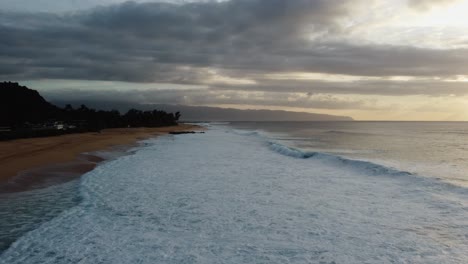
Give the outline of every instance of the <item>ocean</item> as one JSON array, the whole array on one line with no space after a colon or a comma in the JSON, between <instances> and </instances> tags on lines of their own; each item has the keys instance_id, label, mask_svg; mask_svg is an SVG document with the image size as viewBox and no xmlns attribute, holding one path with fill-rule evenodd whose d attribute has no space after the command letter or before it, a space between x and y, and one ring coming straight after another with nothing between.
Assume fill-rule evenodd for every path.
<instances>
[{"instance_id":1,"label":"ocean","mask_svg":"<svg viewBox=\"0 0 468 264\"><path fill-rule=\"evenodd\" d=\"M426 177L430 177L468 187L468 122L235 122L230 124L235 128L257 131L282 144L293 147L305 152L313 152L324 153L367 161L420 175Z\"/></svg>"},{"instance_id":2,"label":"ocean","mask_svg":"<svg viewBox=\"0 0 468 264\"><path fill-rule=\"evenodd\" d=\"M420 122L248 122L205 124L207 129L205 134L169 135L147 140L127 154L107 161L78 179L20 192L0 193L0 242L2 246L1 263L468 263L468 189L467 185L468 123Z\"/></svg>"}]
</instances>

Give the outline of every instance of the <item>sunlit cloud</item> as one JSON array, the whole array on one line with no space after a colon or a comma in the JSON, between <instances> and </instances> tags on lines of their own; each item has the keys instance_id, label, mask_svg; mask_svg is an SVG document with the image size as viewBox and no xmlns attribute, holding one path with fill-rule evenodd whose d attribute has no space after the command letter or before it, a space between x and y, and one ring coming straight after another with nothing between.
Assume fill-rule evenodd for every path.
<instances>
[{"instance_id":1,"label":"sunlit cloud","mask_svg":"<svg viewBox=\"0 0 468 264\"><path fill-rule=\"evenodd\" d=\"M47 2L50 6L33 3L28 5L22 0L0 2L0 75L2 79L18 81L41 91L49 98L56 100L67 97L106 100L127 100L137 103L162 103L298 110L302 111L349 115L357 119L427 119L460 120L466 117L466 98L468 92L468 21L465 16L468 11L468 1L455 0L337 1L314 0L190 1L142 1L126 2L118 0Z\"/></svg>"}]
</instances>

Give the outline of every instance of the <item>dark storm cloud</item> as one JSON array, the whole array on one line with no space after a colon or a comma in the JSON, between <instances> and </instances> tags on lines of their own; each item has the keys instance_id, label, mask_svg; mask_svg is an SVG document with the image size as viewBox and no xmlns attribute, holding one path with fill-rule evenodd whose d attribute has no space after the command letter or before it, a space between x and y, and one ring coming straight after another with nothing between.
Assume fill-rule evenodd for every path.
<instances>
[{"instance_id":1,"label":"dark storm cloud","mask_svg":"<svg viewBox=\"0 0 468 264\"><path fill-rule=\"evenodd\" d=\"M83 20L87 26L123 31L133 35L155 37L163 39L205 41L222 42L231 37L251 35L256 38L279 33L286 35L295 35L304 25L311 25L315 27L329 27L336 18L345 14L346 5L337 1L313 0L297 0L293 1L279 0L236 0L221 2L203 2L189 3L180 5L167 3L158 3L138 4L131 2L104 8L97 9L85 16Z\"/></svg>"},{"instance_id":2,"label":"dark storm cloud","mask_svg":"<svg viewBox=\"0 0 468 264\"><path fill-rule=\"evenodd\" d=\"M464 49L454 50L436 50L389 46L360 46L341 43L311 42L306 39L312 33L341 32L336 20L348 15L352 8L341 1L309 0L288 1L284 0L235 0L222 2L199 2L182 4L154 3L137 4L132 2L94 9L90 11L61 15L45 13L32 14L0 12L0 59L2 63L0 77L8 79L62 78L129 81L134 82L171 81L185 83L195 82L202 77L196 68L207 67L263 72L301 71L358 75L386 76L393 75L413 75L418 76L466 74L468 67L468 51ZM192 70L188 70L180 66L190 66Z\"/></svg>"},{"instance_id":3,"label":"dark storm cloud","mask_svg":"<svg viewBox=\"0 0 468 264\"><path fill-rule=\"evenodd\" d=\"M132 2L95 9L91 11L64 15L44 14L0 13L0 58L16 58L8 67L22 68L21 74L10 77L21 78L56 78L57 72L63 69L64 78L97 79L116 79L130 81L160 81L156 69L174 73L174 67L178 65L242 67L254 62L234 60L234 58L273 49L286 45L291 41L297 42L303 32L311 30L331 30L335 27L333 20L344 14L344 5L321 0L300 0L296 1L276 0L237 0L219 3L209 2L181 4L157 3L136 4ZM136 64L142 69L134 70Z\"/></svg>"}]
</instances>

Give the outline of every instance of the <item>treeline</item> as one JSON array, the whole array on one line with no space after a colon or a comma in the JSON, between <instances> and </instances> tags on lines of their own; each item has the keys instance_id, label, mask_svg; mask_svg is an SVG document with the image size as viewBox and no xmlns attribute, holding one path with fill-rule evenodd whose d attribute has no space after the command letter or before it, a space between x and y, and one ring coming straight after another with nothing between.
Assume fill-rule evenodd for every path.
<instances>
[{"instance_id":1,"label":"treeline","mask_svg":"<svg viewBox=\"0 0 468 264\"><path fill-rule=\"evenodd\" d=\"M106 111L89 108L83 105L74 109L70 104L63 108L58 107L48 102L36 91L20 85L14 82L0 82L0 140L28 137L48 136L80 132L97 131L107 128L140 127L156 127L177 125L177 121L180 117L180 112L170 113L158 110L148 111L141 111L136 109L132 109L123 114L116 110Z\"/></svg>"},{"instance_id":2,"label":"treeline","mask_svg":"<svg viewBox=\"0 0 468 264\"><path fill-rule=\"evenodd\" d=\"M177 112L175 114L157 110L147 111L143 111L135 109L131 109L125 114L121 115L119 111L115 110L108 111L91 109L82 104L79 108L74 109L71 105L67 105L59 116L59 118L68 124L79 125L80 122L86 123L87 127L92 130L99 130L105 128L137 127L156 127L176 125L181 113Z\"/></svg>"}]
</instances>

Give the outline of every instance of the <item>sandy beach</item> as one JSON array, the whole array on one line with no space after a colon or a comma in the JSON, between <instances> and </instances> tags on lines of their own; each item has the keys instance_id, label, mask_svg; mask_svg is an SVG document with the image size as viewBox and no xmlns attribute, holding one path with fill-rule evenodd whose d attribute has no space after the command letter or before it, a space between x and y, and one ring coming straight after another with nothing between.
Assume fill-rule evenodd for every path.
<instances>
[{"instance_id":1,"label":"sandy beach","mask_svg":"<svg viewBox=\"0 0 468 264\"><path fill-rule=\"evenodd\" d=\"M80 175L94 168L95 164L101 161L101 158L90 155L86 157L87 162L83 162L82 157L82 153L90 152L109 149L116 146L129 145L135 143L139 140L159 135L166 134L172 131L177 131L196 130L199 126L184 124L176 126L152 128L127 128L107 129L103 130L99 133L91 133L71 134L59 136L38 138L31 138L0 142L0 183L4 183L13 178L21 172L28 171L36 177L40 177L45 173L38 170L33 170L46 167L57 168L57 165L64 164L68 166L62 166L59 170ZM81 160L77 161L80 156L81 154Z\"/></svg>"}]
</instances>

